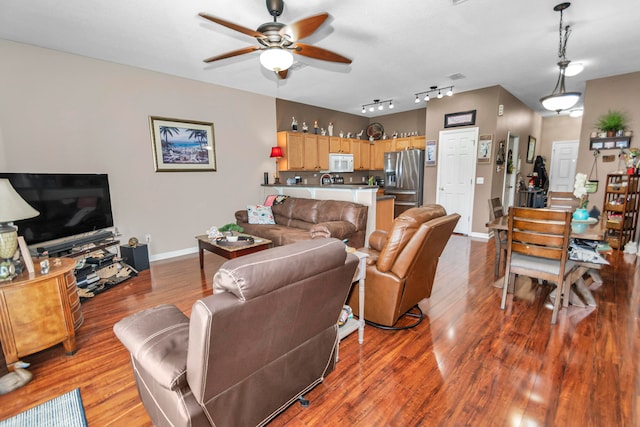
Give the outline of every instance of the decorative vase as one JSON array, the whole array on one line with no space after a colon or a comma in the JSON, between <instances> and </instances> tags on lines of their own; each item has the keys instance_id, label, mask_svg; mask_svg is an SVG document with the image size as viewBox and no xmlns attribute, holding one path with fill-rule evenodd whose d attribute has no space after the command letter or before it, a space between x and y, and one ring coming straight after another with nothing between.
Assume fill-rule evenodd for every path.
<instances>
[{"instance_id":1,"label":"decorative vase","mask_svg":"<svg viewBox=\"0 0 640 427\"><path fill-rule=\"evenodd\" d=\"M575 210L572 217L575 220L582 221L587 220L589 217L589 213L587 209L581 208Z\"/></svg>"}]
</instances>

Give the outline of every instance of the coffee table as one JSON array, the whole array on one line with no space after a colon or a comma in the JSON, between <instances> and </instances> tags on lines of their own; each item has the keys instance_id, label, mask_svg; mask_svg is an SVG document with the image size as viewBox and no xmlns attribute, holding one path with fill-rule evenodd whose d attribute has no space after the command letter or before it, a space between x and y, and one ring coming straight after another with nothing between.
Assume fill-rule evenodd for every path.
<instances>
[{"instance_id":1,"label":"coffee table","mask_svg":"<svg viewBox=\"0 0 640 427\"><path fill-rule=\"evenodd\" d=\"M233 259L245 255L268 249L272 246L272 241L270 240L246 234L242 234L242 236L254 237L254 243L250 243L242 244L240 241L233 244L218 244L215 239L212 239L205 235L196 236L198 244L200 268L203 269L204 249L228 259Z\"/></svg>"}]
</instances>

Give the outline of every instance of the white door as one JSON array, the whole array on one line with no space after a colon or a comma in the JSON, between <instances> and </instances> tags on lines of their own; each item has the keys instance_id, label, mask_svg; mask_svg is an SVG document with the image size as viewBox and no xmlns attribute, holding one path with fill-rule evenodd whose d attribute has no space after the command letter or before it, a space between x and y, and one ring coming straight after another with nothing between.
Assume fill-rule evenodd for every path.
<instances>
[{"instance_id":1,"label":"white door","mask_svg":"<svg viewBox=\"0 0 640 427\"><path fill-rule=\"evenodd\" d=\"M508 207L514 206L517 181L517 175L520 171L521 162L519 156L519 137L508 133L507 156L507 163L504 169L503 191L502 200L504 212L508 212ZM509 174L509 158L511 161L513 166L511 171Z\"/></svg>"},{"instance_id":2,"label":"white door","mask_svg":"<svg viewBox=\"0 0 640 427\"><path fill-rule=\"evenodd\" d=\"M474 201L474 181L476 166L476 155L478 135L478 127L455 130L440 131L439 136L437 187L436 202L444 207L448 213L458 213L461 217L454 232L466 235L470 234Z\"/></svg>"},{"instance_id":3,"label":"white door","mask_svg":"<svg viewBox=\"0 0 640 427\"><path fill-rule=\"evenodd\" d=\"M574 188L574 183L576 171L576 161L578 156L579 146L579 141L557 141L552 144L551 166L549 172L549 191L573 192Z\"/></svg>"}]
</instances>

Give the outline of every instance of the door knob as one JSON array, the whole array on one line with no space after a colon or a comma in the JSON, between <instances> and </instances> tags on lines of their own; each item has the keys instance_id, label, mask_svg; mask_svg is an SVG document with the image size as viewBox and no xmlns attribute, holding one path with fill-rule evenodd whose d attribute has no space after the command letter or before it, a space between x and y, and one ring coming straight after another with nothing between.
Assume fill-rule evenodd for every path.
<instances>
[{"instance_id":1,"label":"door knob","mask_svg":"<svg viewBox=\"0 0 640 427\"><path fill-rule=\"evenodd\" d=\"M445 191L445 187L440 187L440 191Z\"/></svg>"}]
</instances>

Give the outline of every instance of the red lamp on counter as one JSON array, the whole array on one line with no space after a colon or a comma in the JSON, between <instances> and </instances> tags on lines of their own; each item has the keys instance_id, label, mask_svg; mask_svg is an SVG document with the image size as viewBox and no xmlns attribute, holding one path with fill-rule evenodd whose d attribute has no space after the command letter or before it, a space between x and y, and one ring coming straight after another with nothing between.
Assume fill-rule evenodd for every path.
<instances>
[{"instance_id":1,"label":"red lamp on counter","mask_svg":"<svg viewBox=\"0 0 640 427\"><path fill-rule=\"evenodd\" d=\"M280 184L279 172L278 167L278 159L283 157L282 147L276 146L271 148L270 158L275 158L276 167L274 177L274 184Z\"/></svg>"}]
</instances>

